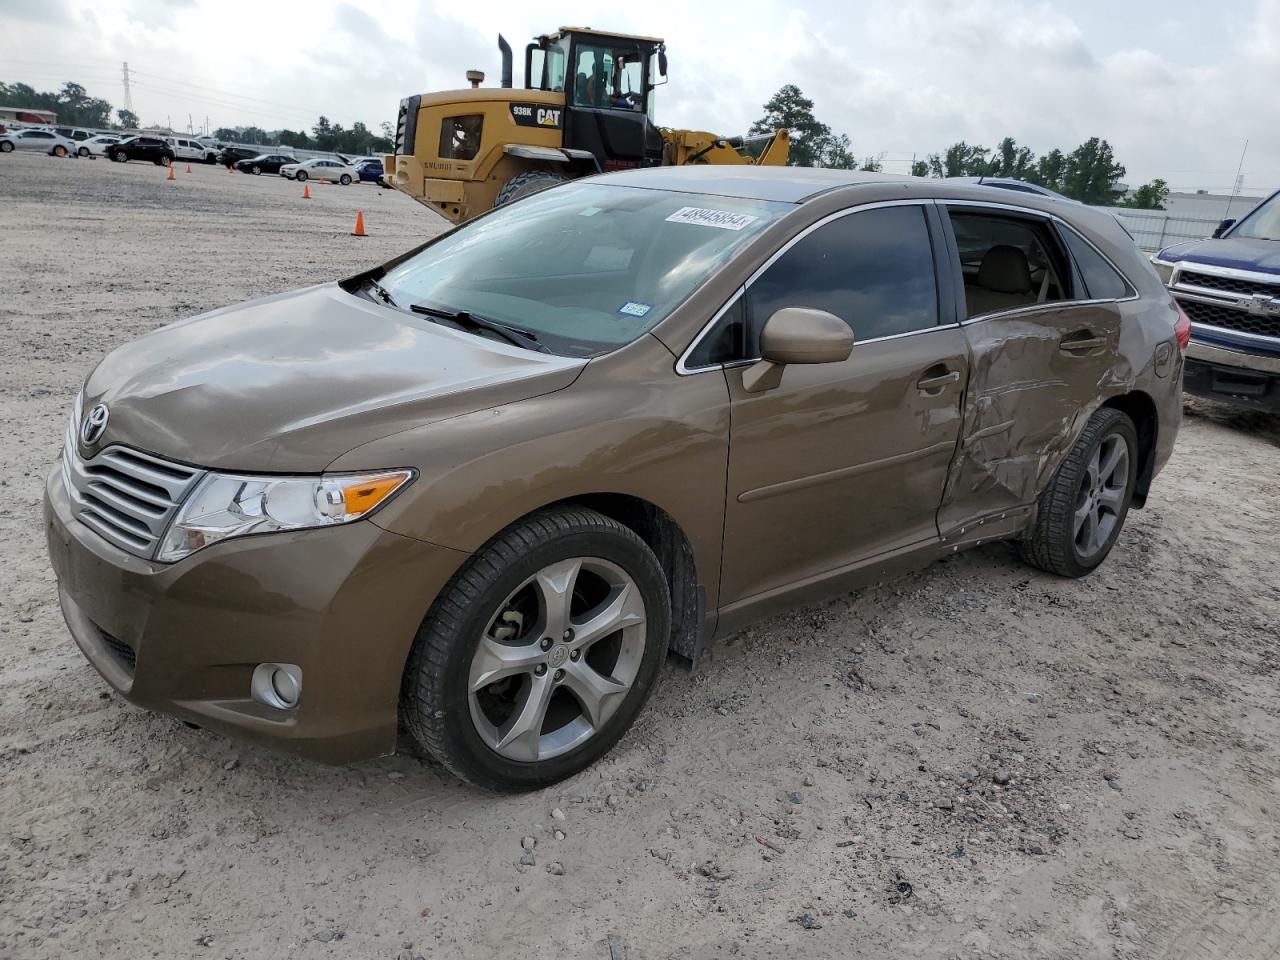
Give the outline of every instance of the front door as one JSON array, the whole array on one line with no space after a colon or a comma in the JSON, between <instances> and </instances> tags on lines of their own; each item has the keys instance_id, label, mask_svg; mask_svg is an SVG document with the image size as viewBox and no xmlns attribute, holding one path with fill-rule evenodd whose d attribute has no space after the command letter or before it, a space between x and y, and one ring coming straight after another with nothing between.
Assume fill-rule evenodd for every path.
<instances>
[{"instance_id":1,"label":"front door","mask_svg":"<svg viewBox=\"0 0 1280 960\"><path fill-rule=\"evenodd\" d=\"M747 286L744 296L747 356L765 320L783 306L823 308L848 322L856 339L850 358L840 363L787 366L777 387L755 394L743 390L743 365L727 369L732 409L721 597L726 605L801 583L937 537L936 516L959 433L962 401L968 373L964 333L951 319L948 290L939 291L931 233L940 233L940 222L928 204L902 203L857 210L830 220L800 238Z\"/></svg>"},{"instance_id":2,"label":"front door","mask_svg":"<svg viewBox=\"0 0 1280 960\"><path fill-rule=\"evenodd\" d=\"M954 230L956 273L963 278L966 320L963 327L973 360L962 440L938 523L944 536L957 535L979 521L999 522L1010 514L1027 511L1093 410L1093 404L1112 378L1121 329L1120 297L1092 295L1085 289L1058 228L1043 215L970 205L951 205L947 219ZM1114 280L1123 295L1127 284L1116 274Z\"/></svg>"}]
</instances>

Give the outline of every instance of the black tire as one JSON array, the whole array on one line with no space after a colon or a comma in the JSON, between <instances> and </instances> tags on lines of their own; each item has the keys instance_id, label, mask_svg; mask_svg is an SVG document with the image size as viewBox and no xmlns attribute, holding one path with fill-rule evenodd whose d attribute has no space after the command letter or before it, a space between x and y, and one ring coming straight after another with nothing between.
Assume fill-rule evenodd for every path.
<instances>
[{"instance_id":1,"label":"black tire","mask_svg":"<svg viewBox=\"0 0 1280 960\"><path fill-rule=\"evenodd\" d=\"M61 158L65 158L68 154L67 148L59 144L55 146L52 151L52 155Z\"/></svg>"},{"instance_id":2,"label":"black tire","mask_svg":"<svg viewBox=\"0 0 1280 960\"><path fill-rule=\"evenodd\" d=\"M296 171L293 178L299 182L304 182L308 180L308 176L307 172L303 170L298 170L300 171Z\"/></svg>"},{"instance_id":3,"label":"black tire","mask_svg":"<svg viewBox=\"0 0 1280 960\"><path fill-rule=\"evenodd\" d=\"M86 158L90 156L90 150L86 147L78 147L77 155L82 158Z\"/></svg>"},{"instance_id":4,"label":"black tire","mask_svg":"<svg viewBox=\"0 0 1280 960\"><path fill-rule=\"evenodd\" d=\"M340 176L339 181L340 184L345 186L351 184L352 180L351 176L345 173Z\"/></svg>"},{"instance_id":5,"label":"black tire","mask_svg":"<svg viewBox=\"0 0 1280 960\"><path fill-rule=\"evenodd\" d=\"M261 176L262 170L260 165L254 165L252 168L252 174Z\"/></svg>"},{"instance_id":6,"label":"black tire","mask_svg":"<svg viewBox=\"0 0 1280 960\"><path fill-rule=\"evenodd\" d=\"M402 705L408 728L421 746L452 772L473 784L498 791L521 791L544 787L581 771L611 749L631 725L651 691L667 649L670 630L670 602L667 583L656 556L633 530L595 511L567 505L535 513L511 525L468 560L437 597L420 628L406 666L402 690ZM521 584L549 565L574 557L596 557L620 567L639 589L645 609L645 643L636 678L615 711L585 742L567 752L544 760L518 761L501 755L482 740L471 714L468 680L473 657L490 622Z\"/></svg>"},{"instance_id":7,"label":"black tire","mask_svg":"<svg viewBox=\"0 0 1280 960\"><path fill-rule=\"evenodd\" d=\"M498 207L567 182L568 178L556 173L544 171L532 171L515 176L502 187L493 206Z\"/></svg>"},{"instance_id":8,"label":"black tire","mask_svg":"<svg viewBox=\"0 0 1280 960\"><path fill-rule=\"evenodd\" d=\"M108 154L110 160L114 162L128 162L127 154L123 151L117 151L113 151Z\"/></svg>"},{"instance_id":9,"label":"black tire","mask_svg":"<svg viewBox=\"0 0 1280 960\"><path fill-rule=\"evenodd\" d=\"M153 160L153 164L161 166L165 166L166 164L165 158L161 157Z\"/></svg>"},{"instance_id":10,"label":"black tire","mask_svg":"<svg viewBox=\"0 0 1280 960\"><path fill-rule=\"evenodd\" d=\"M0 152L6 153L15 150L14 144L8 141L0 141Z\"/></svg>"},{"instance_id":11,"label":"black tire","mask_svg":"<svg viewBox=\"0 0 1280 960\"><path fill-rule=\"evenodd\" d=\"M1101 564L1116 542L1131 503L1137 477L1139 449L1135 425L1126 414L1113 408L1103 408L1095 412L1038 500L1036 519L1019 544L1022 559L1039 569L1066 577L1077 578L1085 576ZM1083 550L1078 542L1075 516L1089 494L1091 462L1097 453L1117 437L1127 449L1125 487L1108 534L1100 546L1088 551Z\"/></svg>"}]
</instances>

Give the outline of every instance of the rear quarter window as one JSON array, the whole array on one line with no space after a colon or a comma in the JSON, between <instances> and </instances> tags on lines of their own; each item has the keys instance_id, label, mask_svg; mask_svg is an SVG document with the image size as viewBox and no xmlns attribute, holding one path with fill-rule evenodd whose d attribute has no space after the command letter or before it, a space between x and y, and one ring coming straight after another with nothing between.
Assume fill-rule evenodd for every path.
<instances>
[{"instance_id":1,"label":"rear quarter window","mask_svg":"<svg viewBox=\"0 0 1280 960\"><path fill-rule=\"evenodd\" d=\"M1134 295L1134 289L1124 278L1098 251L1071 228L1060 228L1059 232L1080 273L1090 299L1122 299Z\"/></svg>"}]
</instances>

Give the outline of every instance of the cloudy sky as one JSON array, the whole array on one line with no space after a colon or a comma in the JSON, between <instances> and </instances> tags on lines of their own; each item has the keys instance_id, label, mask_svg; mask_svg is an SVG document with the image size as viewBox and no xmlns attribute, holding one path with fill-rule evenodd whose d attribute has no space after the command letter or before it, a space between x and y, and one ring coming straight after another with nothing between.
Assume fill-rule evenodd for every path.
<instances>
[{"instance_id":1,"label":"cloudy sky","mask_svg":"<svg viewBox=\"0 0 1280 960\"><path fill-rule=\"evenodd\" d=\"M533 35L568 23L666 37L670 54L670 83L659 92L659 122L731 134L744 131L781 84L796 83L815 101L817 116L851 138L857 155L883 155L890 170L960 139L989 145L1008 134L1040 152L1100 135L1112 143L1132 185L1162 176L1177 189L1207 188L1229 193L1246 139L1245 186L1251 193L1280 185L1280 0L1074 0L1070 3L1003 0L653 0L631 5L575 0L560 3L301 0L0 0L0 79L50 89L71 78L117 105L122 105L121 61L128 61L134 73L133 102L144 123L202 124L310 127L320 112L343 124L391 120L402 95L462 86L464 70L475 67L498 79L496 35L501 29L518 52Z\"/></svg>"}]
</instances>

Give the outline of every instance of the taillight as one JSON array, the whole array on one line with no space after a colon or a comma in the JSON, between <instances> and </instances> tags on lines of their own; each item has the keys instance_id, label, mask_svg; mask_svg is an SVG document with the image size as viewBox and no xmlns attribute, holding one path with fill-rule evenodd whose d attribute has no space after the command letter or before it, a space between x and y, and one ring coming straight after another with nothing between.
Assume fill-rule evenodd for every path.
<instances>
[{"instance_id":1,"label":"taillight","mask_svg":"<svg viewBox=\"0 0 1280 960\"><path fill-rule=\"evenodd\" d=\"M1175 301L1178 317L1174 329L1176 340L1180 351L1185 352L1189 344L1191 333L1191 322L1189 318L1180 306Z\"/></svg>"}]
</instances>

